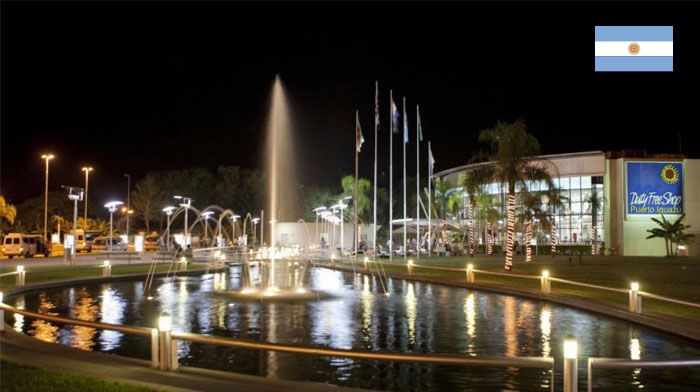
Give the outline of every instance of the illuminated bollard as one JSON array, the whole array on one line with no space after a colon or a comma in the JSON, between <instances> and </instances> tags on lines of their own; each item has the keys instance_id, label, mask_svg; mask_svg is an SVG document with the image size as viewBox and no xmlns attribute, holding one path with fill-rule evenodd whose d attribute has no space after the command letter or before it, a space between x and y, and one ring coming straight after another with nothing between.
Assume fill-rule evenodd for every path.
<instances>
[{"instance_id":1,"label":"illuminated bollard","mask_svg":"<svg viewBox=\"0 0 700 392\"><path fill-rule=\"evenodd\" d=\"M564 341L564 366L563 370L564 374L564 381L563 392L577 392L578 383L577 378L577 342L574 336L568 335Z\"/></svg>"},{"instance_id":2,"label":"illuminated bollard","mask_svg":"<svg viewBox=\"0 0 700 392\"><path fill-rule=\"evenodd\" d=\"M180 258L179 265L179 271L182 272L187 270L187 260L184 256Z\"/></svg>"},{"instance_id":3,"label":"illuminated bollard","mask_svg":"<svg viewBox=\"0 0 700 392\"><path fill-rule=\"evenodd\" d=\"M159 326L159 364L161 370L170 370L171 366L170 362L171 358L171 331L172 317L168 312L164 312L160 315L158 324Z\"/></svg>"},{"instance_id":4,"label":"illuminated bollard","mask_svg":"<svg viewBox=\"0 0 700 392\"><path fill-rule=\"evenodd\" d=\"M159 368L159 354L160 356L159 347L159 328L151 328L151 356L152 368L157 369Z\"/></svg>"},{"instance_id":5,"label":"illuminated bollard","mask_svg":"<svg viewBox=\"0 0 700 392\"><path fill-rule=\"evenodd\" d=\"M365 271L369 271L369 259L368 257L364 257L364 269Z\"/></svg>"},{"instance_id":6,"label":"illuminated bollard","mask_svg":"<svg viewBox=\"0 0 700 392\"><path fill-rule=\"evenodd\" d=\"M23 265L18 265L16 268L16 285L19 286L24 286L25 284L25 275L26 273Z\"/></svg>"},{"instance_id":7,"label":"illuminated bollard","mask_svg":"<svg viewBox=\"0 0 700 392\"><path fill-rule=\"evenodd\" d=\"M547 294L551 293L551 283L549 279L549 272L548 270L544 270L542 271L541 280L541 289L542 293Z\"/></svg>"},{"instance_id":8,"label":"illuminated bollard","mask_svg":"<svg viewBox=\"0 0 700 392\"><path fill-rule=\"evenodd\" d=\"M466 280L468 284L474 283L474 276L473 265L474 264L470 263L468 265L467 263L466 276Z\"/></svg>"},{"instance_id":9,"label":"illuminated bollard","mask_svg":"<svg viewBox=\"0 0 700 392\"><path fill-rule=\"evenodd\" d=\"M639 284L636 282L632 282L630 286L629 297L629 311L635 313L642 313L642 297L639 293Z\"/></svg>"},{"instance_id":10,"label":"illuminated bollard","mask_svg":"<svg viewBox=\"0 0 700 392\"><path fill-rule=\"evenodd\" d=\"M335 254L331 254L331 265L334 270L336 267L336 258Z\"/></svg>"},{"instance_id":11,"label":"illuminated bollard","mask_svg":"<svg viewBox=\"0 0 700 392\"><path fill-rule=\"evenodd\" d=\"M407 265L407 270L409 278L411 275L412 277L413 264L413 260L411 259L409 259Z\"/></svg>"},{"instance_id":12,"label":"illuminated bollard","mask_svg":"<svg viewBox=\"0 0 700 392\"><path fill-rule=\"evenodd\" d=\"M103 268L102 273L102 277L110 277L111 275L111 264L109 260L104 260L102 268Z\"/></svg>"}]
</instances>

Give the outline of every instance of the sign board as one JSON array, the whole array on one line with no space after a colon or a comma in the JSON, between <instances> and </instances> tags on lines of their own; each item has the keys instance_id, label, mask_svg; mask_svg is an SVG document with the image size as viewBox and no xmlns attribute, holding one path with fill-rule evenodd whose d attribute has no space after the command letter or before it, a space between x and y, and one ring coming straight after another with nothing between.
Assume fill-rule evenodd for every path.
<instances>
[{"instance_id":1,"label":"sign board","mask_svg":"<svg viewBox=\"0 0 700 392\"><path fill-rule=\"evenodd\" d=\"M137 235L133 238L135 238L135 245L134 245L136 253L137 252L143 252L144 250L144 236L142 235Z\"/></svg>"},{"instance_id":2,"label":"sign board","mask_svg":"<svg viewBox=\"0 0 700 392\"><path fill-rule=\"evenodd\" d=\"M626 166L626 216L671 215L678 215L684 213L683 186L683 162L639 161L627 161Z\"/></svg>"}]
</instances>

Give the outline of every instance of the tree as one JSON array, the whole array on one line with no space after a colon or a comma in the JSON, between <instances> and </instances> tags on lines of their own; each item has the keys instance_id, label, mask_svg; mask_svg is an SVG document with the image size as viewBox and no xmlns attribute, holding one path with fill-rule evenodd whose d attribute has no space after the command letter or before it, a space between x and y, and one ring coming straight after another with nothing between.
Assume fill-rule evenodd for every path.
<instances>
[{"instance_id":1,"label":"tree","mask_svg":"<svg viewBox=\"0 0 700 392\"><path fill-rule=\"evenodd\" d=\"M13 225L17 214L17 210L15 206L11 204L6 202L5 198L0 194L0 233L4 233L4 227L6 221L9 225Z\"/></svg>"},{"instance_id":2,"label":"tree","mask_svg":"<svg viewBox=\"0 0 700 392\"><path fill-rule=\"evenodd\" d=\"M432 200L433 198L433 208L435 209L434 213L438 218L445 219L445 215L447 211L449 199L450 199L450 192L455 187L451 181L447 180L436 179L434 185L432 189L433 193Z\"/></svg>"},{"instance_id":3,"label":"tree","mask_svg":"<svg viewBox=\"0 0 700 392\"><path fill-rule=\"evenodd\" d=\"M351 175L346 175L341 179L342 193L341 198L349 196L353 197L352 208L348 209L348 214L354 214L355 207L357 207L359 220L363 222L368 222L370 219L371 206L372 202L369 196L369 192L372 188L372 184L368 179L362 178L358 178L358 185L357 200L354 200L355 196L355 178Z\"/></svg>"},{"instance_id":4,"label":"tree","mask_svg":"<svg viewBox=\"0 0 700 392\"><path fill-rule=\"evenodd\" d=\"M603 202L603 198L599 196L597 191L594 186L592 190L590 195L584 199L584 202L589 203L591 211L592 217L591 255L596 255L596 237L597 215L598 211L602 206Z\"/></svg>"},{"instance_id":5,"label":"tree","mask_svg":"<svg viewBox=\"0 0 700 392\"><path fill-rule=\"evenodd\" d=\"M529 183L545 183L549 189L554 189L551 173L557 173L556 167L548 160L537 156L540 152L540 145L534 136L528 132L525 124L521 119L512 123L498 122L495 127L481 131L479 137L480 141L489 143L491 148L490 160L493 164L483 167L492 181L508 185L507 216L507 228L505 270L511 271L513 267L513 251L515 223L516 186L527 191Z\"/></svg>"},{"instance_id":6,"label":"tree","mask_svg":"<svg viewBox=\"0 0 700 392\"><path fill-rule=\"evenodd\" d=\"M493 252L493 237L494 227L497 226L498 220L501 219L501 215L498 209L493 206L495 197L486 193L481 192L477 194L476 201L477 211L476 218L479 225L484 228L484 236L483 240L486 245L486 253L490 256Z\"/></svg>"},{"instance_id":7,"label":"tree","mask_svg":"<svg viewBox=\"0 0 700 392\"><path fill-rule=\"evenodd\" d=\"M488 183L489 170L482 165L476 167L468 172L460 175L458 180L459 184L463 189L466 194L468 201L468 220L469 232L468 236L469 240L469 250L470 256L474 257L475 253L474 220L473 218L477 204L477 198L482 186Z\"/></svg>"},{"instance_id":8,"label":"tree","mask_svg":"<svg viewBox=\"0 0 700 392\"><path fill-rule=\"evenodd\" d=\"M687 244L693 241L694 235L685 233L685 229L690 228L690 225L686 225L682 223L683 219L685 218L685 214L681 215L676 221L672 222L666 219L662 213L661 220L654 218L650 218L661 227L649 229L646 231L651 234L646 239L659 238L663 238L665 243L666 252L666 256L670 257L676 254L678 244ZM676 249L672 248L674 243L676 244Z\"/></svg>"},{"instance_id":9,"label":"tree","mask_svg":"<svg viewBox=\"0 0 700 392\"><path fill-rule=\"evenodd\" d=\"M137 217L141 218L145 225L147 234L150 231L150 222L158 217L165 198L162 191L159 187L153 175L148 175L136 184L131 199L132 206Z\"/></svg>"}]
</instances>

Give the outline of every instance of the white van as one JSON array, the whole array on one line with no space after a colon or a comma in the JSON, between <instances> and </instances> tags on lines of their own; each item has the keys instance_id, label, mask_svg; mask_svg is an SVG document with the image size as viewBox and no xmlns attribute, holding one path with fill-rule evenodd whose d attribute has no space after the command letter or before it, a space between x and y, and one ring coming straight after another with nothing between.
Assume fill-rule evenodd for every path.
<instances>
[{"instance_id":1,"label":"white van","mask_svg":"<svg viewBox=\"0 0 700 392\"><path fill-rule=\"evenodd\" d=\"M26 258L30 258L37 254L42 254L47 258L50 254L50 249L44 241L43 236L39 235L29 235L18 233L10 233L4 237L3 244L3 253L11 259L16 256L23 256Z\"/></svg>"}]
</instances>

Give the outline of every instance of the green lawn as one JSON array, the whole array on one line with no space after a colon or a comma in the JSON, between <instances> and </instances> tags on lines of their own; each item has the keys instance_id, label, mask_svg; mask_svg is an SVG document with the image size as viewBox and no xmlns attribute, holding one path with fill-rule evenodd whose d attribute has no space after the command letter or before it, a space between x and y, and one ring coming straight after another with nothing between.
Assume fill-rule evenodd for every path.
<instances>
[{"instance_id":1,"label":"green lawn","mask_svg":"<svg viewBox=\"0 0 700 392\"><path fill-rule=\"evenodd\" d=\"M36 391L49 392L69 392L73 391L86 392L92 391L97 392L152 392L159 391L158 389L106 380L96 377L76 375L51 371L33 367L17 365L2 361L0 365L0 384L3 392L32 392Z\"/></svg>"},{"instance_id":2,"label":"green lawn","mask_svg":"<svg viewBox=\"0 0 700 392\"><path fill-rule=\"evenodd\" d=\"M549 270L550 276L575 281L617 288L629 288L630 283L636 280L640 285L640 290L681 300L700 303L700 258L675 258L616 256L583 256L580 261L578 256L571 256L571 263L568 256L535 256L532 263L525 264L523 255L515 258L513 274L534 275L540 276L542 270ZM498 272L504 272L504 256L481 256L472 258L464 256L413 259L415 264L443 267L466 268L467 263L473 263L475 269ZM616 293L552 282L552 292L557 293L577 295L598 299L612 306L626 308L628 299L626 294ZM539 290L539 280L496 276L475 273L475 283ZM643 303L643 310L656 310L680 316L700 319L700 309L644 298ZM414 275L464 282L466 278L463 273L457 272L422 269L414 266ZM384 268L388 272L406 274L406 265L400 257L390 264L387 259L382 259ZM362 269L362 261L355 266ZM350 262L337 265L351 266Z\"/></svg>"},{"instance_id":3,"label":"green lawn","mask_svg":"<svg viewBox=\"0 0 700 392\"><path fill-rule=\"evenodd\" d=\"M25 279L25 284L44 281L77 278L96 277L100 277L102 273L102 267L81 265L79 266L64 266L47 266L25 267L26 274ZM143 274L148 273L149 265L145 264L138 265L112 265L112 275ZM15 285L15 275L0 277L0 287L10 287ZM200 270L206 267L206 263L192 263L187 266L188 270ZM157 267L157 272L167 272L170 264L159 264ZM14 268L4 267L0 269L0 273L13 272Z\"/></svg>"}]
</instances>

